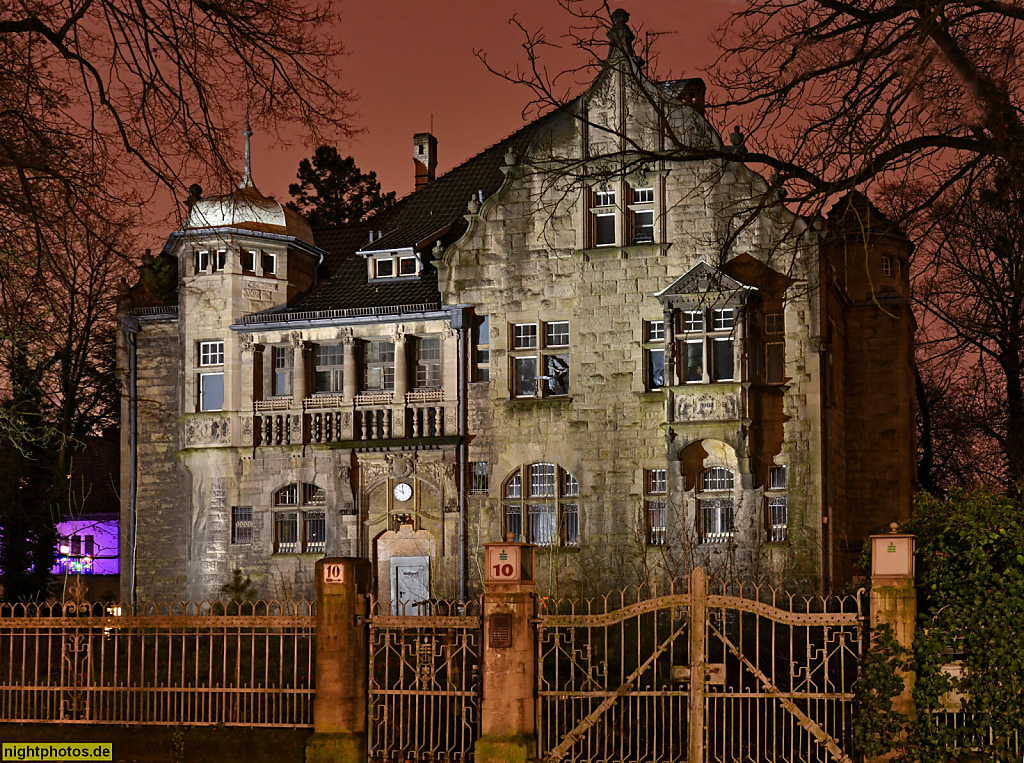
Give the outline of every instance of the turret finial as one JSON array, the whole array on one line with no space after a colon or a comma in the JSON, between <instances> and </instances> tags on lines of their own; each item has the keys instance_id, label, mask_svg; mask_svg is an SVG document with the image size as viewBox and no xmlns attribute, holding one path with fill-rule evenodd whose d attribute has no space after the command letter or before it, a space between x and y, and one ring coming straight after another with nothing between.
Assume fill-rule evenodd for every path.
<instances>
[{"instance_id":1,"label":"turret finial","mask_svg":"<svg viewBox=\"0 0 1024 763\"><path fill-rule=\"evenodd\" d=\"M245 139L244 166L244 176L239 188L251 187L253 184L251 174L251 162L250 139L253 134L247 119L245 128L243 132Z\"/></svg>"}]
</instances>

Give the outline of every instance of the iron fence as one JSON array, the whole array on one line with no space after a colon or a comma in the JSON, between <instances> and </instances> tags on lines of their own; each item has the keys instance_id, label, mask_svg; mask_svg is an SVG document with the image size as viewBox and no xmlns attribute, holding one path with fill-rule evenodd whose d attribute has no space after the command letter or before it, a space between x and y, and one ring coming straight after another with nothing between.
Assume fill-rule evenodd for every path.
<instances>
[{"instance_id":1,"label":"iron fence","mask_svg":"<svg viewBox=\"0 0 1024 763\"><path fill-rule=\"evenodd\" d=\"M311 727L314 688L315 615L313 603L302 601L240 603L184 602L135 604L0 604L0 721L56 723L211 724L271 727Z\"/></svg>"},{"instance_id":2,"label":"iron fence","mask_svg":"<svg viewBox=\"0 0 1024 763\"><path fill-rule=\"evenodd\" d=\"M468 761L473 760L473 746L479 735L481 638L481 624L478 602L458 603L430 600L430 615L388 614L388 605L371 599L369 625L369 747L371 760Z\"/></svg>"}]
</instances>

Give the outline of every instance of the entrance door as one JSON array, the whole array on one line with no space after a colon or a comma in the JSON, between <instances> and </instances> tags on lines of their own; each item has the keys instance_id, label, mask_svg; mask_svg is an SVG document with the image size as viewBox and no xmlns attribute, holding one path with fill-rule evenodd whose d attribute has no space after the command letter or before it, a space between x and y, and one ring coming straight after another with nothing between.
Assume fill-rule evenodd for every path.
<instances>
[{"instance_id":1,"label":"entrance door","mask_svg":"<svg viewBox=\"0 0 1024 763\"><path fill-rule=\"evenodd\" d=\"M391 569L391 607L393 615L407 616L426 615L430 614L429 557L392 557L390 561Z\"/></svg>"}]
</instances>

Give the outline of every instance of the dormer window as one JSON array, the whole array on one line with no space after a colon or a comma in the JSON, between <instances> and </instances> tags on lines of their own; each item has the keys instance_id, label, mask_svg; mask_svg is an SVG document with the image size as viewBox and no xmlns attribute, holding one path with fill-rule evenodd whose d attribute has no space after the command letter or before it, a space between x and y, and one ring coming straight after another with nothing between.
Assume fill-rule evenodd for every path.
<instances>
[{"instance_id":1,"label":"dormer window","mask_svg":"<svg viewBox=\"0 0 1024 763\"><path fill-rule=\"evenodd\" d=\"M383 258L374 260L374 278L386 278L394 276L394 264L391 258Z\"/></svg>"},{"instance_id":2,"label":"dormer window","mask_svg":"<svg viewBox=\"0 0 1024 763\"><path fill-rule=\"evenodd\" d=\"M262 252L261 257L262 271L264 276L271 275L275 275L277 272L277 258L276 254L266 252Z\"/></svg>"},{"instance_id":3,"label":"dormer window","mask_svg":"<svg viewBox=\"0 0 1024 763\"><path fill-rule=\"evenodd\" d=\"M415 254L407 252L402 253L396 252L373 256L369 261L369 276L372 280L405 277L413 277L418 275L420 270L419 261Z\"/></svg>"}]
</instances>

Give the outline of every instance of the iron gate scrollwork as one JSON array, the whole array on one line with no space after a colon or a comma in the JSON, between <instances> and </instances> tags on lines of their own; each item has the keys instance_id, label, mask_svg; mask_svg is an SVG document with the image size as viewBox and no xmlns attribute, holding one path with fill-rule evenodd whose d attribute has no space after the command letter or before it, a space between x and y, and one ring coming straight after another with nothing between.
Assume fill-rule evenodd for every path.
<instances>
[{"instance_id":1,"label":"iron gate scrollwork","mask_svg":"<svg viewBox=\"0 0 1024 763\"><path fill-rule=\"evenodd\" d=\"M462 761L473 760L473 747L479 735L480 698L481 624L477 605L431 601L432 614L427 616L372 614L369 619L369 747L371 760ZM371 612L377 611L376 603L371 599Z\"/></svg>"}]
</instances>

